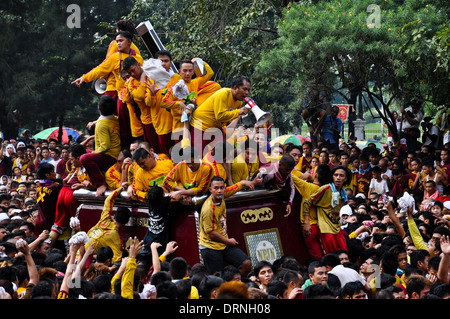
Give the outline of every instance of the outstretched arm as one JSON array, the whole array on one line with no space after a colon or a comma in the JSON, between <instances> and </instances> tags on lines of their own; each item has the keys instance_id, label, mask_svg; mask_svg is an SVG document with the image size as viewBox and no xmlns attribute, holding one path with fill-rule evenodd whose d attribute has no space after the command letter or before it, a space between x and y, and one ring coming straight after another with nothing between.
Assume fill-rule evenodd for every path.
<instances>
[{"instance_id":1,"label":"outstretched arm","mask_svg":"<svg viewBox=\"0 0 450 319\"><path fill-rule=\"evenodd\" d=\"M441 252L442 250L443 255L441 260L439 264L438 273L437 275L440 282L445 283L449 283L449 277L450 255L450 240L448 236L442 236L440 240Z\"/></svg>"}]
</instances>

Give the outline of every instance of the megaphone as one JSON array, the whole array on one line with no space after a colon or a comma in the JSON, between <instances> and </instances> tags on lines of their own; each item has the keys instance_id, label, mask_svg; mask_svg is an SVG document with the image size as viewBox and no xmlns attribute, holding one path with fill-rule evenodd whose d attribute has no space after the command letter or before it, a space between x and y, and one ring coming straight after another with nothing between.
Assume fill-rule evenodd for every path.
<instances>
[{"instance_id":1,"label":"megaphone","mask_svg":"<svg viewBox=\"0 0 450 319\"><path fill-rule=\"evenodd\" d=\"M254 100L248 97L247 97L243 99L246 104L245 103L244 107L248 108L252 111L255 116L257 125L260 126L267 122L270 118L271 117L270 113L265 112L259 108L259 107L255 102ZM247 116L247 114L243 116L243 117Z\"/></svg>"},{"instance_id":2,"label":"megaphone","mask_svg":"<svg viewBox=\"0 0 450 319\"><path fill-rule=\"evenodd\" d=\"M105 94L107 87L107 83L106 79L102 78L98 78L94 80L92 84L92 89L93 93L100 95L101 95Z\"/></svg>"}]
</instances>

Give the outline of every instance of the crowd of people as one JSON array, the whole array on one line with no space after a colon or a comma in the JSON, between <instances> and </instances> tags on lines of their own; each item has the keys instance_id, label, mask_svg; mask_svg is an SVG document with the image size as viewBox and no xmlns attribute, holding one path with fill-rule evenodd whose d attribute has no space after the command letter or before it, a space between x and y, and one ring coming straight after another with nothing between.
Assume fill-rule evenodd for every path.
<instances>
[{"instance_id":1,"label":"crowd of people","mask_svg":"<svg viewBox=\"0 0 450 319\"><path fill-rule=\"evenodd\" d=\"M180 62L178 73L171 72L172 58L169 51L158 51L151 67L141 57L138 49L132 42L132 23L122 20L117 23L117 34L101 64L73 82L77 85L103 77L109 86L98 102L99 118L87 124L94 132L63 144L53 139L46 140L34 139L27 129L20 138L4 140L0 152L0 299L318 299L450 299L449 269L450 265L450 172L449 143L444 139L429 135L421 144L413 129L421 125L420 110L404 110L398 120L406 122L400 143L379 148L372 142L363 148L339 138L342 125L335 107L321 110L320 127L313 130L321 135L317 145L305 140L302 145L273 143L270 137L271 122L249 127L240 121L249 111L251 81L245 77L237 77L227 89L210 80L214 73L207 63L197 58ZM239 248L236 239L228 237L226 218L226 199L243 190L251 191L256 188L278 189L287 199L284 216L296 215L309 259L302 263L293 256L286 254L273 262L263 261L253 265L246 253ZM173 257L179 246L170 237L167 212L172 203L189 206L195 196L208 195L202 206L199 221L199 246L202 261L190 266L182 256ZM130 221L131 209L120 205L113 214L116 199L121 197L149 204L149 228L144 238L131 237L126 248L118 231ZM86 232L81 230L81 223L76 214L79 202L73 193L79 189L91 190L105 205L98 223ZM188 94L178 95L186 88ZM157 72L150 73L155 64Z\"/></svg>"}]
</instances>

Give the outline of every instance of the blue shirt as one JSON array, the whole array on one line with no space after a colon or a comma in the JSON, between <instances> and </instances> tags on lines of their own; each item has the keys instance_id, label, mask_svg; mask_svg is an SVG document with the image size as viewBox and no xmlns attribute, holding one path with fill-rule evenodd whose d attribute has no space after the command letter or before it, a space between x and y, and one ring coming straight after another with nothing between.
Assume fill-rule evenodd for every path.
<instances>
[{"instance_id":1,"label":"blue shirt","mask_svg":"<svg viewBox=\"0 0 450 319\"><path fill-rule=\"evenodd\" d=\"M333 126L339 130L340 133L342 130L342 120L338 117L337 116L334 120L331 115L327 115L324 121L322 128L323 133L324 137L324 140L327 141L332 144L337 143L338 143L338 139L335 139L336 134L332 129L331 131L330 127Z\"/></svg>"}]
</instances>

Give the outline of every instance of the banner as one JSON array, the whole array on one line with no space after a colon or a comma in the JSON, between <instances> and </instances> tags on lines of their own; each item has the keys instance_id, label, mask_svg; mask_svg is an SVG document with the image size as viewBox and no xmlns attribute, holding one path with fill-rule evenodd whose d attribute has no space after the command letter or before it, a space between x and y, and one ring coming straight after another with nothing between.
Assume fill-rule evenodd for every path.
<instances>
[{"instance_id":1,"label":"banner","mask_svg":"<svg viewBox=\"0 0 450 319\"><path fill-rule=\"evenodd\" d=\"M339 109L338 117L344 122L348 119L348 115L350 107L354 106L351 104L333 104L333 106L337 106Z\"/></svg>"}]
</instances>

